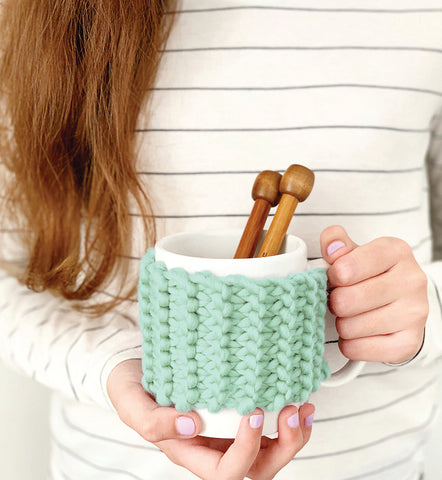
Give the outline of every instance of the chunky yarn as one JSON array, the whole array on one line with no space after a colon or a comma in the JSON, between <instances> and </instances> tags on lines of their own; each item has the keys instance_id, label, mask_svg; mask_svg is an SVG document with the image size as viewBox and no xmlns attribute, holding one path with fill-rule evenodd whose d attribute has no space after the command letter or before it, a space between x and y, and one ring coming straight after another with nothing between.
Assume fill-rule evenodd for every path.
<instances>
[{"instance_id":1,"label":"chunky yarn","mask_svg":"<svg viewBox=\"0 0 442 480\"><path fill-rule=\"evenodd\" d=\"M327 279L325 269L317 268L280 278L251 279L241 275L218 277L207 271L189 274L182 268L167 269L164 263L155 261L154 249L149 249L141 261L138 291L139 303L139 321L143 336L143 386L163 406L173 405L183 413L194 408L206 408L213 413L225 408L235 408L242 415L250 413L257 407L276 412L291 402L305 402L308 398L330 374L329 367L323 358Z\"/></svg>"}]
</instances>

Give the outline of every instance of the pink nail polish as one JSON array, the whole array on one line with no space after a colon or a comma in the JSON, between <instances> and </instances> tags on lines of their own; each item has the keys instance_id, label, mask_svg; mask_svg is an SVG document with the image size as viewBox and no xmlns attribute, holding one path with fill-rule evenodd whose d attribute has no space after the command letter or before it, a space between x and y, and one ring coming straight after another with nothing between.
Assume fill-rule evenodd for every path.
<instances>
[{"instance_id":1,"label":"pink nail polish","mask_svg":"<svg viewBox=\"0 0 442 480\"><path fill-rule=\"evenodd\" d=\"M339 249L343 247L345 247L345 243L344 243L341 241L333 241L327 248L327 255L331 255Z\"/></svg>"},{"instance_id":2,"label":"pink nail polish","mask_svg":"<svg viewBox=\"0 0 442 480\"><path fill-rule=\"evenodd\" d=\"M189 435L193 435L195 431L195 425L192 419L188 417L187 417L182 416L177 418L176 424L177 428L179 434L182 435L188 436Z\"/></svg>"},{"instance_id":3,"label":"pink nail polish","mask_svg":"<svg viewBox=\"0 0 442 480\"><path fill-rule=\"evenodd\" d=\"M249 420L251 428L256 429L261 427L263 420L263 416L262 414L258 414L256 415L252 415Z\"/></svg>"},{"instance_id":4,"label":"pink nail polish","mask_svg":"<svg viewBox=\"0 0 442 480\"><path fill-rule=\"evenodd\" d=\"M311 427L313 423L314 419L314 414L311 414L305 418L304 423L306 427Z\"/></svg>"},{"instance_id":5,"label":"pink nail polish","mask_svg":"<svg viewBox=\"0 0 442 480\"><path fill-rule=\"evenodd\" d=\"M293 428L297 428L299 425L299 416L298 412L288 418L287 422L289 427Z\"/></svg>"}]
</instances>

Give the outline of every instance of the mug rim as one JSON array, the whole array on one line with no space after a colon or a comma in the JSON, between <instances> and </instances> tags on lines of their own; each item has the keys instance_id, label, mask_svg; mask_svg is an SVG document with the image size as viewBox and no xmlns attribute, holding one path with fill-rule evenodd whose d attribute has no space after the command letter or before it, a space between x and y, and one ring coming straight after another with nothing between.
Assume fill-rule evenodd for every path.
<instances>
[{"instance_id":1,"label":"mug rim","mask_svg":"<svg viewBox=\"0 0 442 480\"><path fill-rule=\"evenodd\" d=\"M190 258L207 262L208 261L216 263L223 262L227 260L233 261L238 264L239 263L245 264L253 261L255 265L259 262L263 264L269 262L273 262L275 258L277 256L281 260L295 254L307 257L307 247L305 242L298 236L291 234L286 234L284 242L289 238L293 239L297 244L296 248L292 249L288 252L281 253L276 256L244 258L226 258L206 257L194 255L188 255L176 252L168 248L168 243L180 238L199 236L213 237L222 235L227 236L238 236L238 243L243 231L242 229L226 229L224 230L205 230L184 232L180 232L162 237L155 244L154 249L166 252L168 256L172 256L178 258ZM268 230L265 228L260 237L260 241Z\"/></svg>"}]
</instances>

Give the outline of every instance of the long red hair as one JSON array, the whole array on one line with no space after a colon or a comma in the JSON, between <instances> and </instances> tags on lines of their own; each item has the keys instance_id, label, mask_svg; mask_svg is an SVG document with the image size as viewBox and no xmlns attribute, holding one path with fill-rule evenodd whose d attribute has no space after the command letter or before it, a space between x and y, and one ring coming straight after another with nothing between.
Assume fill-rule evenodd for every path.
<instances>
[{"instance_id":1,"label":"long red hair","mask_svg":"<svg viewBox=\"0 0 442 480\"><path fill-rule=\"evenodd\" d=\"M129 214L129 201L134 201L143 217L147 245L153 243L155 235L154 222L147 195L141 187L135 168L134 136L138 114L147 100L157 70L160 50L171 28L173 16L164 13L174 10L174 0L7 0L2 3L0 85L0 104L3 108L0 135L0 160L7 170L8 180L2 201L2 211L23 231L22 240L28 252L29 263L19 279L34 291L49 290L70 300L85 301L112 277L116 276L122 280L119 298L90 308L95 313L103 313L134 293L135 284L125 289L129 254L131 250L131 218Z\"/></svg>"}]
</instances>

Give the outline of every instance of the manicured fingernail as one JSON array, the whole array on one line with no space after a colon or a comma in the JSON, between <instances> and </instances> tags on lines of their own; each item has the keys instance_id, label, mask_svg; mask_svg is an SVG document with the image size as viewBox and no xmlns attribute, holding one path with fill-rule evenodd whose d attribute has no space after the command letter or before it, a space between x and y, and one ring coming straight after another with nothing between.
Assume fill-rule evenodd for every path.
<instances>
[{"instance_id":1,"label":"manicured fingernail","mask_svg":"<svg viewBox=\"0 0 442 480\"><path fill-rule=\"evenodd\" d=\"M252 415L249 420L251 428L256 429L261 427L263 420L263 416L262 414L258 414L256 415Z\"/></svg>"},{"instance_id":2,"label":"manicured fingernail","mask_svg":"<svg viewBox=\"0 0 442 480\"><path fill-rule=\"evenodd\" d=\"M298 412L288 418L287 422L289 427L293 428L297 428L299 425L299 416Z\"/></svg>"},{"instance_id":3,"label":"manicured fingernail","mask_svg":"<svg viewBox=\"0 0 442 480\"><path fill-rule=\"evenodd\" d=\"M314 419L314 414L310 414L312 415L307 416L304 421L306 427L311 427L313 423Z\"/></svg>"},{"instance_id":4,"label":"manicured fingernail","mask_svg":"<svg viewBox=\"0 0 442 480\"><path fill-rule=\"evenodd\" d=\"M345 247L345 243L344 243L341 241L333 241L327 248L327 255L331 255L339 249L343 247Z\"/></svg>"},{"instance_id":5,"label":"manicured fingernail","mask_svg":"<svg viewBox=\"0 0 442 480\"><path fill-rule=\"evenodd\" d=\"M182 416L178 417L176 422L177 428L179 434L187 436L189 435L193 435L195 431L195 424L193 420L191 418Z\"/></svg>"}]
</instances>

